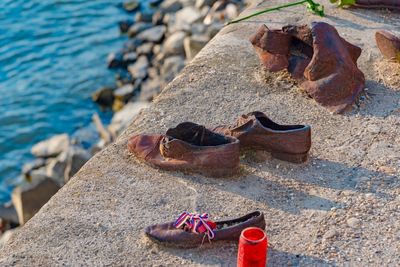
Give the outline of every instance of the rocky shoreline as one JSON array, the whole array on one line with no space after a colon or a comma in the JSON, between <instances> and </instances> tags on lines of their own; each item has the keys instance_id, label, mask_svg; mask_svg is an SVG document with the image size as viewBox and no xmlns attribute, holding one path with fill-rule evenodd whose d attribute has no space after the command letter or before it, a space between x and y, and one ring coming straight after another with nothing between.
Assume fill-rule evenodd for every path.
<instances>
[{"instance_id":1,"label":"rocky shoreline","mask_svg":"<svg viewBox=\"0 0 400 267\"><path fill-rule=\"evenodd\" d=\"M114 86L101 88L92 95L92 99L104 109L112 109L114 113L110 125L103 125L97 113L93 114L93 122L98 134L90 134L84 138L89 139L95 136L101 136L94 144L88 147L84 145L79 135L70 135L64 134L56 135L33 146L30 152L35 156L35 160L24 165L22 169L21 182L12 192L12 202L0 208L0 249L18 228L31 218L89 159L115 139L127 127L134 117L154 99L162 90L181 70L218 32L226 22L238 16L239 12L245 7L245 2L237 0L151 0L149 4L150 8L141 8L141 4L137 1L126 2L121 6L128 12L132 12L132 20L120 21L119 27L122 34L126 34L129 38L122 48L116 52L110 54L107 59L107 67L116 71L116 81Z\"/></svg>"}]
</instances>

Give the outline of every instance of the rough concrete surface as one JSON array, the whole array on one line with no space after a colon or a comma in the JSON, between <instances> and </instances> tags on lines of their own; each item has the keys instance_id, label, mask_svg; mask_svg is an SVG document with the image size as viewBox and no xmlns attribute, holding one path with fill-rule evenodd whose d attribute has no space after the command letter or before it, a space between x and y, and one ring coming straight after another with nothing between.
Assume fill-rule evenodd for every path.
<instances>
[{"instance_id":1,"label":"rough concrete surface","mask_svg":"<svg viewBox=\"0 0 400 267\"><path fill-rule=\"evenodd\" d=\"M400 262L400 182L400 86L390 87L380 83L380 73L372 66L382 59L375 45L374 30L385 29L400 35L400 20L398 15L389 12L356 9L344 10L335 8L326 1L322 1L325 5L327 17L320 18L305 11L303 6L261 16L249 21L224 28L162 93L146 111L142 112L118 140L89 161L73 179L64 187L14 236L0 253L0 265L50 266L61 265L168 266L187 265L234 266L236 262L237 245L230 243L207 244L200 248L187 250L160 247L142 235L145 225L172 220L183 210L209 212L213 218L235 217L256 209L264 210L270 244L268 266L398 266ZM313 145L309 161L305 164L296 165L270 158L268 154L246 155L242 160L242 175L232 178L216 179L158 170L137 162L126 150L127 138L134 133L163 133L168 128L187 120L209 125L233 122L238 115L255 110L263 111L279 123L309 123L313 130ZM261 23L277 27L290 23L309 23L317 20L326 21L335 26L344 38L364 49L358 64L366 76L368 90L353 110L343 115L333 115L304 95L281 75L271 75L264 72L248 39ZM263 7L290 1L269 1L265 3L256 3L243 13L248 14Z\"/></svg>"}]
</instances>

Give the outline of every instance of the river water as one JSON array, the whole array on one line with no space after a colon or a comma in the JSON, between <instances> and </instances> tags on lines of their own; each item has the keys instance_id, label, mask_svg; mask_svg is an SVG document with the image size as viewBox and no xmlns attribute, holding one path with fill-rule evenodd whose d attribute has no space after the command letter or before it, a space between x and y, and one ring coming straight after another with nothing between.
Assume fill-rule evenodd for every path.
<instances>
[{"instance_id":1,"label":"river water","mask_svg":"<svg viewBox=\"0 0 400 267\"><path fill-rule=\"evenodd\" d=\"M70 134L90 123L92 114L97 111L96 105L90 100L91 93L103 85L113 84L114 74L105 67L107 54L121 47L125 37L120 37L117 22L129 16L117 5L123 0L0 0L0 203L8 201L10 193L23 164L33 158L29 151L32 145L55 134L66 132ZM105 121L110 114L101 113L102 117Z\"/></svg>"}]
</instances>

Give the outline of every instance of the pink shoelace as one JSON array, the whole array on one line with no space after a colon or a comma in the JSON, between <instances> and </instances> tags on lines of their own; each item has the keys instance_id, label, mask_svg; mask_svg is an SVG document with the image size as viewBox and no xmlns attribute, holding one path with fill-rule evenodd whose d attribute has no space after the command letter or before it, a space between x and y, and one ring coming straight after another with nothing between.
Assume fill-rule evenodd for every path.
<instances>
[{"instance_id":1,"label":"pink shoelace","mask_svg":"<svg viewBox=\"0 0 400 267\"><path fill-rule=\"evenodd\" d=\"M206 236L207 234L209 240L213 239L215 237L215 233L210 225L215 225L215 223L210 220L209 221L209 217L208 213L199 214L195 213L189 213L185 211L178 218L173 225L175 228L182 229L186 229L194 233L206 233Z\"/></svg>"}]
</instances>

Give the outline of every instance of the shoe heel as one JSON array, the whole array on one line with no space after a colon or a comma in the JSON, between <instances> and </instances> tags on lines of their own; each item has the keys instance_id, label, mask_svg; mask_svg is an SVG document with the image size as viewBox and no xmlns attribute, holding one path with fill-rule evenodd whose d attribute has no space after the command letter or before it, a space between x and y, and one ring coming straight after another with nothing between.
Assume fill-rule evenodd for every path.
<instances>
[{"instance_id":1,"label":"shoe heel","mask_svg":"<svg viewBox=\"0 0 400 267\"><path fill-rule=\"evenodd\" d=\"M278 152L273 152L271 153L272 157L282 160L294 163L302 163L308 160L308 153L295 154Z\"/></svg>"}]
</instances>

